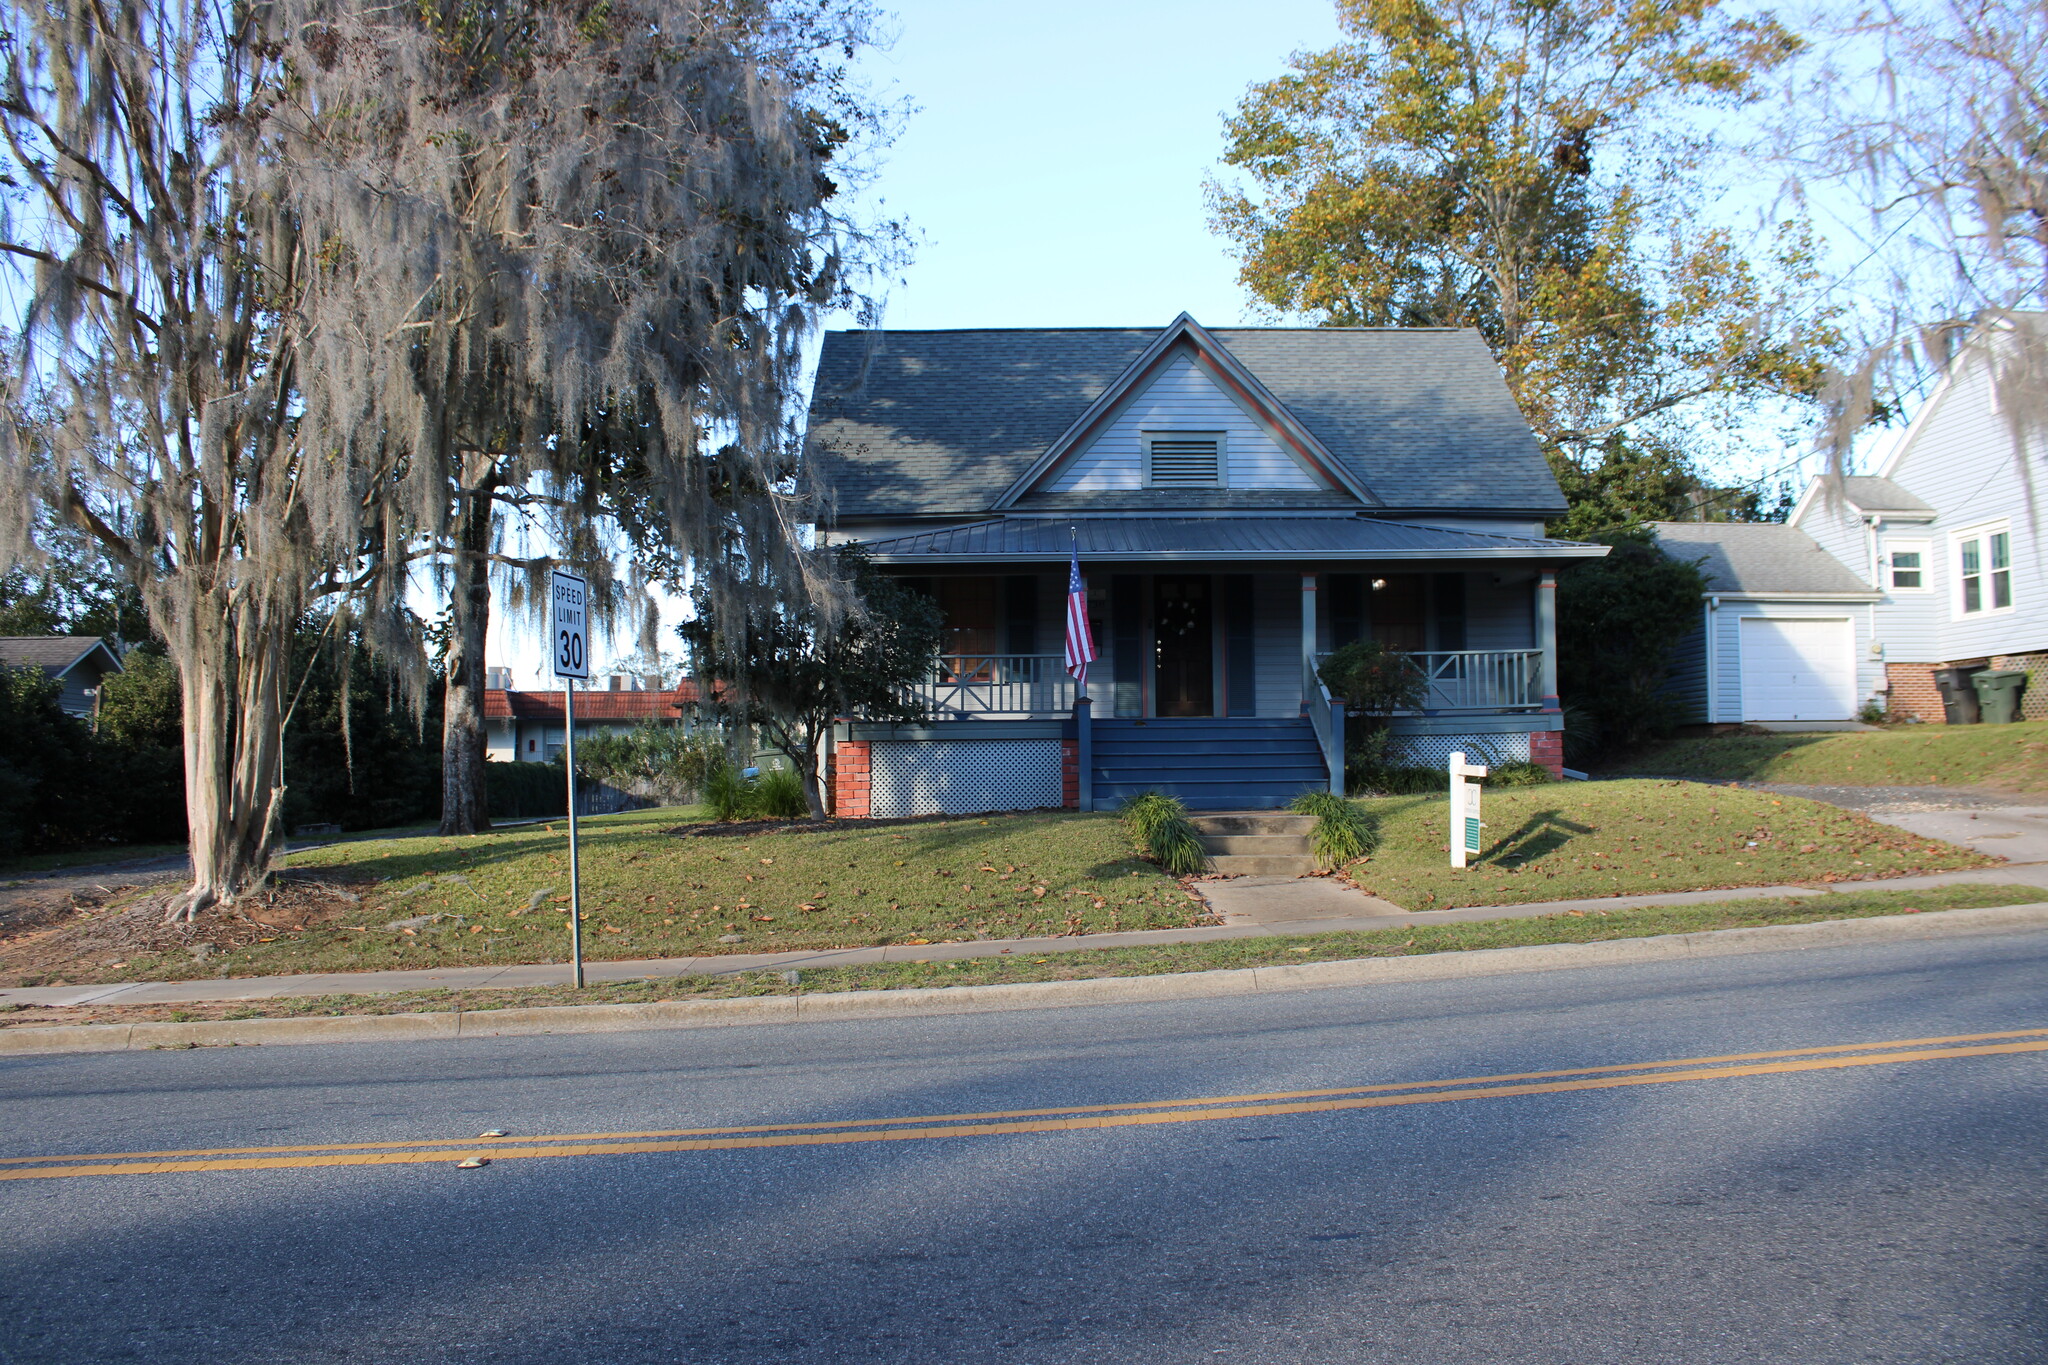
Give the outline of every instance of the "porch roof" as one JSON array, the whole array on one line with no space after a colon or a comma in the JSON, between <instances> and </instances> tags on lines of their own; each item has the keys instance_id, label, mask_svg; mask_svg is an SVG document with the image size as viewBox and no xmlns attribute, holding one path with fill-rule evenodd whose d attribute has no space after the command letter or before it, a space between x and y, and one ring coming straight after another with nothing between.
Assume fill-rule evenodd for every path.
<instances>
[{"instance_id":1,"label":"porch roof","mask_svg":"<svg viewBox=\"0 0 2048 1365\"><path fill-rule=\"evenodd\" d=\"M1609 551L1604 545L1458 530L1358 517L1151 517L1003 518L863 543L875 562L885 564L954 564L1066 562L1076 545L1084 559L1114 558L1145 561L1221 561L1534 559L1547 560L1601 557Z\"/></svg>"}]
</instances>

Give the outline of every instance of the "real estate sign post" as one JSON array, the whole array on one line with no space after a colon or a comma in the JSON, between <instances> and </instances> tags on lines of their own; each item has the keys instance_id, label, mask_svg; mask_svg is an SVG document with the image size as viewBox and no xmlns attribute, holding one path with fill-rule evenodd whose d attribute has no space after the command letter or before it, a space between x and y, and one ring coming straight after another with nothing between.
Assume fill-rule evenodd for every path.
<instances>
[{"instance_id":1,"label":"real estate sign post","mask_svg":"<svg viewBox=\"0 0 2048 1365\"><path fill-rule=\"evenodd\" d=\"M1451 867L1464 868L1470 855L1476 855L1481 849L1481 787L1475 779L1483 779L1488 773L1487 767L1465 763L1465 753L1458 751L1449 755L1448 770L1450 787L1449 842Z\"/></svg>"},{"instance_id":2,"label":"real estate sign post","mask_svg":"<svg viewBox=\"0 0 2048 1365\"><path fill-rule=\"evenodd\" d=\"M580 989L584 984L580 926L580 871L578 861L576 770L574 735L573 690L575 681L590 677L588 653L587 582L582 576L554 569L551 581L551 632L554 676L563 679L565 698L565 742L570 880L570 931L573 985Z\"/></svg>"}]
</instances>

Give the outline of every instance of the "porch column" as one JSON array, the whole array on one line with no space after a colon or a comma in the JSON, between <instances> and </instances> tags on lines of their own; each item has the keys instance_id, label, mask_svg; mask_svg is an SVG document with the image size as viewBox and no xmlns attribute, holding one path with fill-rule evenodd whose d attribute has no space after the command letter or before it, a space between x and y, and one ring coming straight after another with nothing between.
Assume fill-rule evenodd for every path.
<instances>
[{"instance_id":1,"label":"porch column","mask_svg":"<svg viewBox=\"0 0 2048 1365\"><path fill-rule=\"evenodd\" d=\"M1537 588L1536 611L1537 639L1541 653L1541 678L1540 687L1543 710L1550 711L1560 710L1557 656L1556 625L1556 572L1542 571Z\"/></svg>"},{"instance_id":2,"label":"porch column","mask_svg":"<svg viewBox=\"0 0 2048 1365\"><path fill-rule=\"evenodd\" d=\"M1301 578L1302 600L1302 648L1304 687L1303 704L1307 705L1310 699L1307 679L1318 644L1317 575L1303 574Z\"/></svg>"}]
</instances>

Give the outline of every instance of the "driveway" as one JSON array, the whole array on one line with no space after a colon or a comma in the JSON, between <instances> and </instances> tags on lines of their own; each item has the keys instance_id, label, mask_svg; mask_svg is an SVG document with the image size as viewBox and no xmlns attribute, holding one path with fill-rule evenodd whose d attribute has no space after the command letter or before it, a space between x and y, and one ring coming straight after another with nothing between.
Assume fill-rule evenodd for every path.
<instances>
[{"instance_id":1,"label":"driveway","mask_svg":"<svg viewBox=\"0 0 2048 1365\"><path fill-rule=\"evenodd\" d=\"M1903 828L1919 836L1943 840L2017 863L2048 862L2048 801L2040 797L1972 787L1854 786L1736 783L1747 788L1821 801L1864 813L1874 820Z\"/></svg>"}]
</instances>

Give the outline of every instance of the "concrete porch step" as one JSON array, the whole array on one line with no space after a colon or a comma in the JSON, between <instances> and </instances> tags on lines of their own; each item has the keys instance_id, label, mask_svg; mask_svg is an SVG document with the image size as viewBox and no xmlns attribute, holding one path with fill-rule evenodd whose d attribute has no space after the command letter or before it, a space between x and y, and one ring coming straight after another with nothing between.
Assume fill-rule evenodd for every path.
<instances>
[{"instance_id":1,"label":"concrete porch step","mask_svg":"<svg viewBox=\"0 0 2048 1365\"><path fill-rule=\"evenodd\" d=\"M1316 870L1307 838L1315 823L1314 817L1284 812L1238 811L1190 816L1190 820L1200 834L1215 871L1232 876L1274 875L1299 876Z\"/></svg>"},{"instance_id":2,"label":"concrete porch step","mask_svg":"<svg viewBox=\"0 0 2048 1365\"><path fill-rule=\"evenodd\" d=\"M1216 872L1232 876L1267 875L1298 876L1315 871L1313 859L1305 853L1291 855L1211 854L1211 864Z\"/></svg>"},{"instance_id":3,"label":"concrete porch step","mask_svg":"<svg viewBox=\"0 0 2048 1365\"><path fill-rule=\"evenodd\" d=\"M1203 835L1234 836L1286 835L1305 840L1314 827L1316 816L1287 812L1250 811L1208 813L1192 816L1190 821Z\"/></svg>"},{"instance_id":4,"label":"concrete porch step","mask_svg":"<svg viewBox=\"0 0 2048 1365\"><path fill-rule=\"evenodd\" d=\"M1299 836L1274 834L1260 835L1204 834L1202 840L1206 848L1213 854L1244 855L1269 855L1280 856L1299 855L1307 851L1307 842Z\"/></svg>"}]
</instances>

